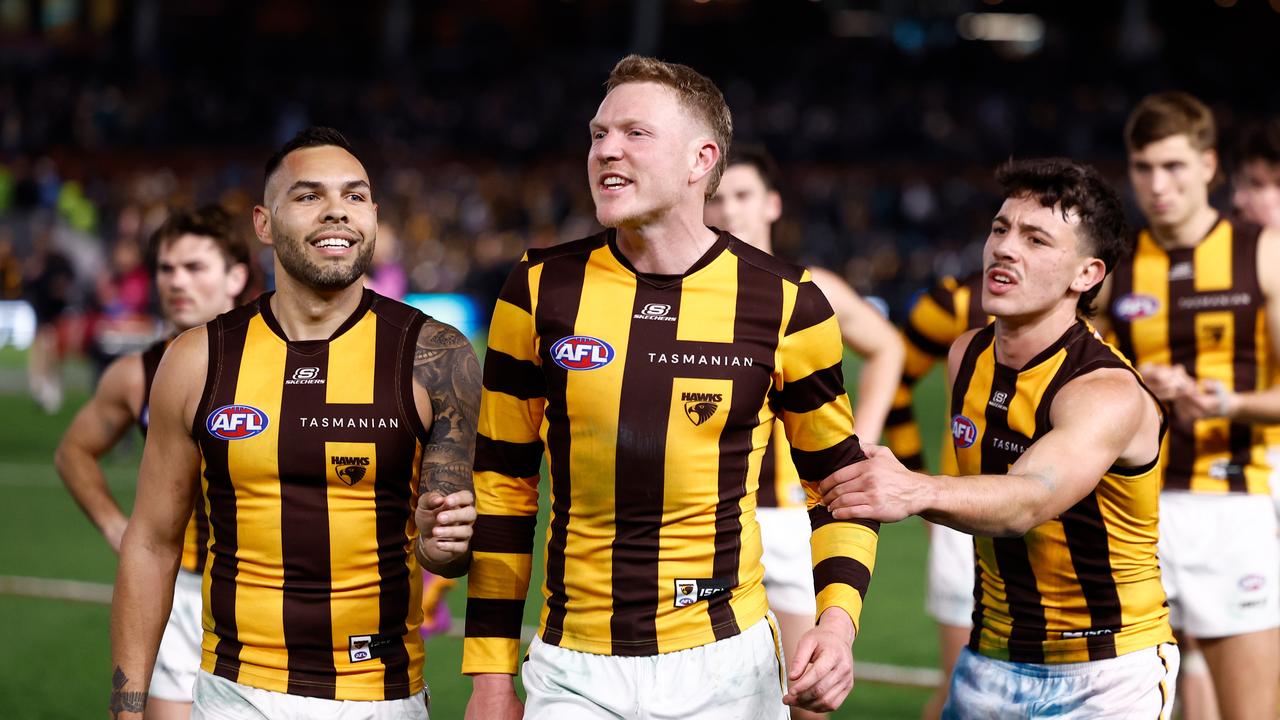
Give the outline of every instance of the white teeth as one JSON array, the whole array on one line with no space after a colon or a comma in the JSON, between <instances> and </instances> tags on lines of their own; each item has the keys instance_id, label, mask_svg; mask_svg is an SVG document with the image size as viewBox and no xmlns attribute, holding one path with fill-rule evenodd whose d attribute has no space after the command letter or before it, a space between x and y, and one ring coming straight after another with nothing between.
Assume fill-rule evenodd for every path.
<instances>
[{"instance_id":1,"label":"white teeth","mask_svg":"<svg viewBox=\"0 0 1280 720\"><path fill-rule=\"evenodd\" d=\"M347 248L351 246L351 242L341 238L326 238L315 242L316 247L327 248Z\"/></svg>"},{"instance_id":2,"label":"white teeth","mask_svg":"<svg viewBox=\"0 0 1280 720\"><path fill-rule=\"evenodd\" d=\"M603 183L605 187L613 188L620 187L627 182L623 179L618 177L609 177L604 180Z\"/></svg>"}]
</instances>

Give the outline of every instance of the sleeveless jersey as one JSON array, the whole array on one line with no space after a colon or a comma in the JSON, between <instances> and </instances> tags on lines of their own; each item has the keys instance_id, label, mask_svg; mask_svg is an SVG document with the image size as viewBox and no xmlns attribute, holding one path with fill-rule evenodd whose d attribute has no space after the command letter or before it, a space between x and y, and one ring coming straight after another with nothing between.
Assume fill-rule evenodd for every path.
<instances>
[{"instance_id":1,"label":"sleeveless jersey","mask_svg":"<svg viewBox=\"0 0 1280 720\"><path fill-rule=\"evenodd\" d=\"M180 567L185 571L198 574L203 572L204 565L207 558L208 520L202 502L196 501L185 531L182 557ZM144 376L143 396L137 421L140 430L145 438L149 424L149 397L156 371L170 340L166 339L157 341L146 348L141 354Z\"/></svg>"},{"instance_id":2,"label":"sleeveless jersey","mask_svg":"<svg viewBox=\"0 0 1280 720\"><path fill-rule=\"evenodd\" d=\"M1065 663L1104 659L1173 641L1156 552L1159 484L1159 458L1154 458L1146 467L1111 467L1087 496L1057 517L1038 526L1021 537L976 537L975 610L969 648L984 655L1016 662ZM1025 450L1051 430L1051 405L1058 391L1071 380L1103 368L1133 369L1113 348L1101 341L1085 323L1078 321L1056 342L1017 371L995 361L994 324L976 333L966 350L952 392L952 433L961 475L1003 475Z\"/></svg>"},{"instance_id":3,"label":"sleeveless jersey","mask_svg":"<svg viewBox=\"0 0 1280 720\"><path fill-rule=\"evenodd\" d=\"M1140 233L1134 259L1120 264L1115 271L1109 312L1117 347L1137 366L1147 363L1182 366L1196 379L1217 379L1236 392L1252 392L1267 389L1273 383L1264 305L1256 260L1259 228L1222 219L1197 247L1166 250L1145 230ZM1166 450L1164 489L1209 493L1269 493L1269 472L1262 426L1215 418L1182 423L1174 416Z\"/></svg>"},{"instance_id":4,"label":"sleeveless jersey","mask_svg":"<svg viewBox=\"0 0 1280 720\"><path fill-rule=\"evenodd\" d=\"M412 397L412 365L417 336L427 316L414 309L366 290L356 311L325 341L289 341L270 310L270 293L209 323L209 371L193 429L202 454L202 491L210 525L209 559L204 572L204 633L202 669L228 680L272 691L337 700L383 700L404 698L422 689L421 571L411 546L417 534L413 513L418 494L419 464L426 435Z\"/></svg>"}]
</instances>

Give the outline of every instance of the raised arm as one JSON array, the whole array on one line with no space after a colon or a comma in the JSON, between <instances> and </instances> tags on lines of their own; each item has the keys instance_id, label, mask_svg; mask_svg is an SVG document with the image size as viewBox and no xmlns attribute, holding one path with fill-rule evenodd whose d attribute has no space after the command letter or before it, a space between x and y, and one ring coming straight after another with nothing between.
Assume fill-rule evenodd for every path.
<instances>
[{"instance_id":1,"label":"raised arm","mask_svg":"<svg viewBox=\"0 0 1280 720\"><path fill-rule=\"evenodd\" d=\"M891 323L874 307L854 291L843 279L831 272L820 268L812 268L811 273L814 282L824 294L836 315L843 343L865 360L859 375L857 404L854 413L856 433L862 439L875 442L881 437L903 370L905 350L899 334Z\"/></svg>"},{"instance_id":2,"label":"raised arm","mask_svg":"<svg viewBox=\"0 0 1280 720\"><path fill-rule=\"evenodd\" d=\"M1102 369L1067 383L1055 397L1050 413L1052 429L1029 447L1005 474L952 477L930 477L906 470L886 448L869 448L868 461L824 481L823 489L834 516L896 521L913 514L970 534L992 536L1019 536L1068 509L1092 491L1111 465L1137 466L1153 460L1158 455L1160 416L1155 403L1126 369Z\"/></svg>"},{"instance_id":3,"label":"raised arm","mask_svg":"<svg viewBox=\"0 0 1280 720\"><path fill-rule=\"evenodd\" d=\"M141 356L135 353L116 360L104 372L92 397L79 411L62 437L54 456L55 467L71 495L103 535L113 550L118 553L128 520L111 494L98 460L114 447L136 421L143 402L144 374Z\"/></svg>"},{"instance_id":4,"label":"raised arm","mask_svg":"<svg viewBox=\"0 0 1280 720\"><path fill-rule=\"evenodd\" d=\"M416 554L424 568L443 577L456 577L466 573L471 561L470 541L475 520L472 472L481 381L478 361L469 340L454 328L429 318L420 329L415 353L413 374L415 403L429 435L420 465L420 493L415 518L419 531Z\"/></svg>"},{"instance_id":5,"label":"raised arm","mask_svg":"<svg viewBox=\"0 0 1280 720\"><path fill-rule=\"evenodd\" d=\"M198 493L201 456L191 430L203 383L191 380L205 377L207 370L207 336L204 326L186 332L172 343L157 371L152 390L149 430L139 473L136 502L123 540L112 605L111 628L113 675L109 707L113 718L141 717L160 638L171 607L174 582L180 562L185 527Z\"/></svg>"}]
</instances>

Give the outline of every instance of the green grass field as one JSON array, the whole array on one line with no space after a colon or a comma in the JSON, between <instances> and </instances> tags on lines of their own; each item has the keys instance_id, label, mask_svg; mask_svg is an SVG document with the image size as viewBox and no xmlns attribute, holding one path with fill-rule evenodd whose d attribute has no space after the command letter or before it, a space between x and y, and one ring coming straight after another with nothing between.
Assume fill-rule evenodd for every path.
<instances>
[{"instance_id":1,"label":"green grass field","mask_svg":"<svg viewBox=\"0 0 1280 720\"><path fill-rule=\"evenodd\" d=\"M60 435L86 394L83 388L70 391L64 411L49 417L16 388L20 387L22 357L11 350L0 351L0 389L0 417L4 417L0 446L0 576L24 576L110 583L115 575L116 558L65 491L52 466L51 457ZM11 720L103 717L110 678L108 631L109 609L106 605L0 594L0 627L4 627L4 650L0 654L0 697L7 701L0 715ZM935 667L937 655L934 627L923 612L925 532L915 520L882 528L878 560L854 655L860 661L919 667ZM428 641L426 677L432 689L432 718L445 720L461 718L471 683L459 675L461 638L438 637ZM929 692L925 690L860 681L836 718L916 718ZM919 416L927 421L923 429L926 451L936 448L942 427L942 382L937 371L924 382L917 401ZM131 504L140 443L135 442L110 456L106 469L112 489L126 507ZM540 597L536 570L525 623L535 625ZM452 590L448 601L459 627L465 603L465 589ZM846 377L856 377L854 363L846 362Z\"/></svg>"}]
</instances>

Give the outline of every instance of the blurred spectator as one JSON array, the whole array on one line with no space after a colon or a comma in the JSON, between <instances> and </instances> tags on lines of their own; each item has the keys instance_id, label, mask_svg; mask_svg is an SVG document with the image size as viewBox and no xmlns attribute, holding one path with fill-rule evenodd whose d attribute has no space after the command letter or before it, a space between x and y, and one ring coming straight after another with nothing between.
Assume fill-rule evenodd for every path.
<instances>
[{"instance_id":1,"label":"blurred spectator","mask_svg":"<svg viewBox=\"0 0 1280 720\"><path fill-rule=\"evenodd\" d=\"M59 323L70 302L75 276L71 263L66 256L54 247L53 228L45 225L36 234L33 251L26 264L24 285L27 299L35 311L37 326L35 337L27 356L28 384L32 398L49 414L55 413L61 408L62 398L61 359L62 349L59 339Z\"/></svg>"}]
</instances>

